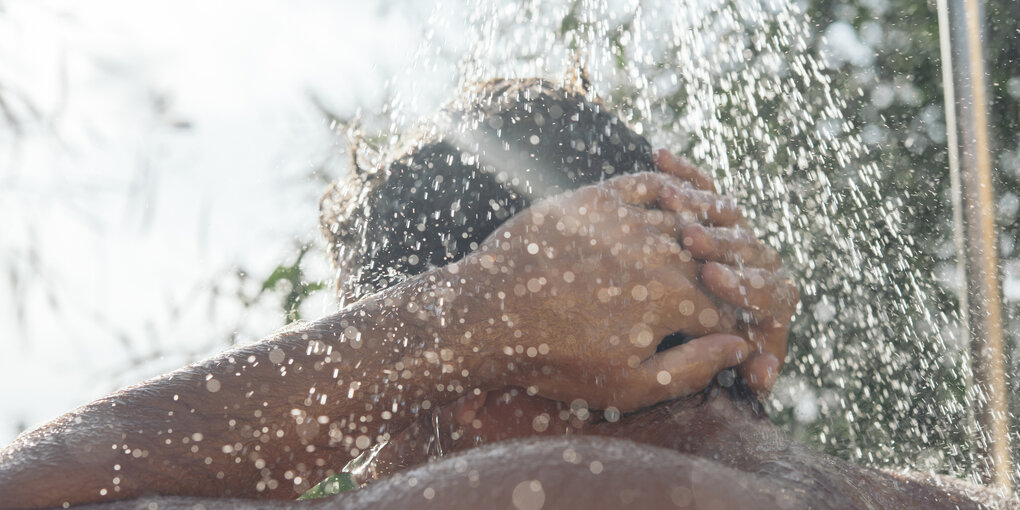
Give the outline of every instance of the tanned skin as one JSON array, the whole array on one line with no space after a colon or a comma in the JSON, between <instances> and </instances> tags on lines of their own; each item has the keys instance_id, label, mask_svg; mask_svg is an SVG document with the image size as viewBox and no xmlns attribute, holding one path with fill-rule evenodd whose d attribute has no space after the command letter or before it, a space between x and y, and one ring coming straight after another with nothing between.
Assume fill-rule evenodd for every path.
<instances>
[{"instance_id":1,"label":"tanned skin","mask_svg":"<svg viewBox=\"0 0 1020 510\"><path fill-rule=\"evenodd\" d=\"M449 405L468 393L517 385L545 398L569 401L582 399L593 408L629 411L701 390L719 371L747 359L757 346L734 333L750 336L734 310L747 304L747 296L733 297L734 278L748 280L762 276L733 273L695 259L679 244L686 234L688 244L717 242L727 236L697 236L722 228L737 229L743 219L735 204L667 172L626 175L555 197L507 221L478 250L455 264L423 273L326 318L225 353L94 402L18 438L0 454L0 508L38 508L161 495L289 499L342 466L362 449L409 426L420 411ZM696 339L656 354L658 339L678 331ZM763 292L789 295L789 286L777 275L768 275ZM773 355L759 381L769 384L779 363ZM765 328L784 329L784 321L774 321Z\"/></svg>"},{"instance_id":2,"label":"tanned skin","mask_svg":"<svg viewBox=\"0 0 1020 510\"><path fill-rule=\"evenodd\" d=\"M1012 508L1016 505L986 490L945 479L884 472L834 459L792 442L767 420L753 400L737 391L715 388L616 417L537 396L539 385L530 387L467 392L455 402L421 414L416 423L394 435L373 464L376 480L361 490L319 500L298 502L185 497L150 497L101 505L104 510L141 509L186 509L297 508L391 509L414 508L472 509L482 507L590 509L618 507L708 509L751 508L855 509L860 508ZM773 284L774 255L736 227L684 226L683 241L690 251L724 264L754 262L759 268L732 269L711 262L701 267L702 281L720 295L733 297L735 288L746 287L740 301L722 301L752 311L755 319L747 324L764 346L760 355L750 357L740 367L746 374L756 359L766 359L788 321L792 309L788 287ZM510 381L529 370L509 370ZM453 273L467 278L471 271L458 267ZM520 343L525 356L534 343ZM517 363L516 345L507 359ZM728 246L728 251L705 250L713 246Z\"/></svg>"}]
</instances>

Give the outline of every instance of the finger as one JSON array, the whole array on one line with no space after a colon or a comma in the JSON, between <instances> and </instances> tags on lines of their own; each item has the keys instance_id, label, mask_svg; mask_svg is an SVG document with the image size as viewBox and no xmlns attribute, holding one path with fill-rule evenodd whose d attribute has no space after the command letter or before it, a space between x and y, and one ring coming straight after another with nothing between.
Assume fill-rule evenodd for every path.
<instances>
[{"instance_id":1,"label":"finger","mask_svg":"<svg viewBox=\"0 0 1020 510\"><path fill-rule=\"evenodd\" d=\"M694 337L716 333L743 333L738 327L737 313L736 308L725 303L719 303L698 286L694 285L682 269L686 265L682 263L683 253L677 257L677 270L657 275L656 294L648 293L652 304L662 319L660 323L665 333L678 332Z\"/></svg>"},{"instance_id":2,"label":"finger","mask_svg":"<svg viewBox=\"0 0 1020 510\"><path fill-rule=\"evenodd\" d=\"M674 242L682 236L684 227L687 223L682 220L677 214L659 209L647 209L639 211L640 220L657 231L669 236L670 240Z\"/></svg>"},{"instance_id":3,"label":"finger","mask_svg":"<svg viewBox=\"0 0 1020 510\"><path fill-rule=\"evenodd\" d=\"M799 301L799 294L795 285L787 279L782 277L776 272L754 267L738 268L714 262L710 262L703 265L701 270L702 282L709 291L726 303L746 310L760 323L767 325L772 323L787 324Z\"/></svg>"},{"instance_id":4,"label":"finger","mask_svg":"<svg viewBox=\"0 0 1020 510\"><path fill-rule=\"evenodd\" d=\"M653 155L653 160L656 166L661 171L676 176L690 183L699 189L715 193L716 189L714 181L708 176L687 160L676 156L665 149L659 149Z\"/></svg>"},{"instance_id":5,"label":"finger","mask_svg":"<svg viewBox=\"0 0 1020 510\"><path fill-rule=\"evenodd\" d=\"M658 204L661 209L677 213L685 223L704 222L717 226L732 226L743 223L743 214L736 201L729 197L722 196L706 191L675 186L670 186L662 189Z\"/></svg>"},{"instance_id":6,"label":"finger","mask_svg":"<svg viewBox=\"0 0 1020 510\"><path fill-rule=\"evenodd\" d=\"M690 340L684 344L653 355L642 364L640 380L647 389L649 404L685 396L705 388L720 371L738 364L750 355L752 348L745 340L735 335L721 334L712 334Z\"/></svg>"},{"instance_id":7,"label":"finger","mask_svg":"<svg viewBox=\"0 0 1020 510\"><path fill-rule=\"evenodd\" d=\"M639 229L633 229L632 234L623 239L615 238L607 241L611 255L629 254L625 261L621 261L620 269L625 271L638 267L649 268L643 283L660 290L652 299L658 299L668 291L666 281L672 281L684 288L692 288L691 292L706 292L693 289L693 283L699 280L701 263L694 260L688 252L682 248L672 235L661 231L659 227L644 225ZM669 272L669 275L660 274Z\"/></svg>"},{"instance_id":8,"label":"finger","mask_svg":"<svg viewBox=\"0 0 1020 510\"><path fill-rule=\"evenodd\" d=\"M753 392L760 397L767 395L772 389L777 379L781 366L779 362L775 356L769 353L752 353L747 361L742 364L738 367L738 372Z\"/></svg>"},{"instance_id":9,"label":"finger","mask_svg":"<svg viewBox=\"0 0 1020 510\"><path fill-rule=\"evenodd\" d=\"M740 266L752 266L772 270L777 269L781 266L782 261L777 251L761 243L749 230L739 227L708 227L698 224L685 225L681 239L682 244L696 258Z\"/></svg>"},{"instance_id":10,"label":"finger","mask_svg":"<svg viewBox=\"0 0 1020 510\"><path fill-rule=\"evenodd\" d=\"M651 206L657 203L665 188L681 188L682 184L680 180L672 176L649 172L641 172L633 174L620 176L606 181L603 185L616 192L617 196L626 203L632 205Z\"/></svg>"},{"instance_id":11,"label":"finger","mask_svg":"<svg viewBox=\"0 0 1020 510\"><path fill-rule=\"evenodd\" d=\"M748 339L754 347L754 351L748 359L740 365L738 371L747 383L751 390L760 396L765 396L771 391L785 362L788 346L789 323L782 323L771 326L748 326L744 337Z\"/></svg>"}]
</instances>

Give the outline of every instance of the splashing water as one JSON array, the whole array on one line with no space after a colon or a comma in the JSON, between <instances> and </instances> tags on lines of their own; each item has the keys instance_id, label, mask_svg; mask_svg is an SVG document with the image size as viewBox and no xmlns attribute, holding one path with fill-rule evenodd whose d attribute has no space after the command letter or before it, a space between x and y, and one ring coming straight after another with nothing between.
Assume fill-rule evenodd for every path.
<instances>
[{"instance_id":1,"label":"splashing water","mask_svg":"<svg viewBox=\"0 0 1020 510\"><path fill-rule=\"evenodd\" d=\"M937 310L933 281L910 267L916 250L912 239L901 231L902 200L881 191L882 168L865 162L866 151L853 125L843 119L844 99L830 85L829 70L811 54L811 23L796 5L777 1L529 1L515 2L475 2L467 9L448 4L436 8L412 69L390 84L393 99L387 109L390 145L418 119L434 111L452 90L495 77L545 77L557 80L590 80L590 95L601 97L609 108L654 143L689 157L714 172L726 192L740 199L760 236L783 253L802 292L802 309L791 336L790 361L770 403L773 417L786 423L794 436L847 459L975 476L981 466L968 456L966 370L955 334L956 316Z\"/></svg>"}]
</instances>

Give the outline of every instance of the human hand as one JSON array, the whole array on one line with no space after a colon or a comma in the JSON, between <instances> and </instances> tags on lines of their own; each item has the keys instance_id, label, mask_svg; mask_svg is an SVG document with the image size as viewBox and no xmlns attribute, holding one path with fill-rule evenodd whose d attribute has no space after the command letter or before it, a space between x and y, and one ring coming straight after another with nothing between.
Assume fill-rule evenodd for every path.
<instances>
[{"instance_id":1,"label":"human hand","mask_svg":"<svg viewBox=\"0 0 1020 510\"><path fill-rule=\"evenodd\" d=\"M711 298L698 282L700 265L678 244L685 226L696 222L707 228L737 224L742 216L732 200L694 188L676 176L665 173L642 173L622 176L546 200L513 217L490 236L477 251L447 269L480 290L477 299L489 298L497 310L479 332L497 353L488 360L493 386L521 386L548 398L569 401L580 398L594 408L615 407L625 412L703 389L720 370L737 364L750 354L751 345L732 333L739 331L734 309ZM656 353L658 341L676 331L696 338L686 344Z\"/></svg>"},{"instance_id":2,"label":"human hand","mask_svg":"<svg viewBox=\"0 0 1020 510\"><path fill-rule=\"evenodd\" d=\"M761 394L770 391L785 360L790 322L799 301L798 290L782 269L782 260L774 249L766 246L757 239L743 218L733 224L708 226L692 223L683 228L682 243L695 259L706 261L701 270L701 281L706 289L723 302L741 310L739 323L745 337L755 345L755 351L739 366L739 372L754 392ZM661 149L654 156L659 171L680 177L699 189L715 192L714 182L692 164Z\"/></svg>"}]
</instances>

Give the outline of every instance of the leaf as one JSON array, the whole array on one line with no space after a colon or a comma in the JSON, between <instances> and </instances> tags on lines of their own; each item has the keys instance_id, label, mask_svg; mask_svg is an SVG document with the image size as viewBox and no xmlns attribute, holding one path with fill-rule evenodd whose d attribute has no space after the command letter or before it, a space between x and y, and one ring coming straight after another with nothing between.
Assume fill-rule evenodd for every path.
<instances>
[{"instance_id":1,"label":"leaf","mask_svg":"<svg viewBox=\"0 0 1020 510\"><path fill-rule=\"evenodd\" d=\"M338 494L359 488L349 473L344 472L329 477L307 491L298 498L300 500L305 500L321 498Z\"/></svg>"}]
</instances>

